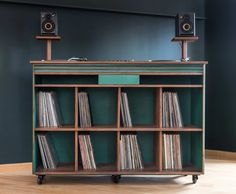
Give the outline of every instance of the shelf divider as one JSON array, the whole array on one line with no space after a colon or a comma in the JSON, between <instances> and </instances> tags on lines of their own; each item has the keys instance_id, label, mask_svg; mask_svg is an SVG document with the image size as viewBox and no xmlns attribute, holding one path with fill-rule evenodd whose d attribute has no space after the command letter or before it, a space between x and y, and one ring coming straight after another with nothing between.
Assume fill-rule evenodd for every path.
<instances>
[{"instance_id":1,"label":"shelf divider","mask_svg":"<svg viewBox=\"0 0 236 194\"><path fill-rule=\"evenodd\" d=\"M121 107L120 109L121 97L121 88L119 87L117 91L117 96L118 94L117 99L117 127L118 131L117 132L117 171L120 171L120 116L121 112L120 114L121 109L120 111Z\"/></svg>"},{"instance_id":2,"label":"shelf divider","mask_svg":"<svg viewBox=\"0 0 236 194\"><path fill-rule=\"evenodd\" d=\"M79 166L78 162L79 164L78 157L79 153L77 152L79 152L78 145L78 131L76 130L75 133L75 171L78 171L78 166ZM75 129L77 129L78 129L78 118L79 120L78 111L78 88L75 88Z\"/></svg>"},{"instance_id":3,"label":"shelf divider","mask_svg":"<svg viewBox=\"0 0 236 194\"><path fill-rule=\"evenodd\" d=\"M155 155L156 159L156 166L159 171L162 171L162 151L163 153L162 144L162 132L160 131L161 132L156 132L155 139L156 151ZM158 128L162 129L162 88L157 88L156 91L156 119L157 123L156 123Z\"/></svg>"}]
</instances>

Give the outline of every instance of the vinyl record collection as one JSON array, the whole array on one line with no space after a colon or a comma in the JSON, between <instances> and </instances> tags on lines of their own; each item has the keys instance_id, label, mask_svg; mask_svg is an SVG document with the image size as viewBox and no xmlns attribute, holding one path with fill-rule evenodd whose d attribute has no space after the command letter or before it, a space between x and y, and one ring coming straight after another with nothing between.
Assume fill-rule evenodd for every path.
<instances>
[{"instance_id":1,"label":"vinyl record collection","mask_svg":"<svg viewBox=\"0 0 236 194\"><path fill-rule=\"evenodd\" d=\"M138 144L137 135L131 134L123 134L121 135L120 144L120 149L121 169L124 170L130 170L139 169L143 169L143 165L142 161L141 152Z\"/></svg>"},{"instance_id":2,"label":"vinyl record collection","mask_svg":"<svg viewBox=\"0 0 236 194\"><path fill-rule=\"evenodd\" d=\"M96 165L94 155L93 149L89 133L88 135L80 135L78 136L79 140L80 151L81 155L83 169L91 170L95 170L96 169Z\"/></svg>"},{"instance_id":3,"label":"vinyl record collection","mask_svg":"<svg viewBox=\"0 0 236 194\"><path fill-rule=\"evenodd\" d=\"M78 136L81 156L83 169L91 170L96 169L96 165L94 157L93 148L89 134L82 134ZM78 95L79 107L80 127L83 128L87 128L92 126L91 122L91 118L89 102L88 94L85 92L79 92Z\"/></svg>"},{"instance_id":4,"label":"vinyl record collection","mask_svg":"<svg viewBox=\"0 0 236 194\"><path fill-rule=\"evenodd\" d=\"M121 170L129 170L142 169L144 168L143 164L141 151L138 142L137 134L131 133L122 133L120 137L120 164ZM40 127L55 127L60 126L60 120L59 109L57 103L55 92L38 92L37 96L38 104L38 119ZM180 135L178 134L169 134L163 133L163 169L172 170L178 170L182 169L182 159ZM178 96L176 92L163 92L163 127L183 127L183 123L180 108ZM55 169L58 164L58 159L51 139L50 134L41 134L37 135L39 147L41 155L43 167L46 169ZM80 152L83 169L90 170L96 170L96 165L93 148L89 133L77 135L78 137ZM88 94L85 92L78 92L79 113L80 127L83 128L87 128L92 126ZM124 127L132 127L132 121L130 113L127 93L123 92L121 94L121 116Z\"/></svg>"},{"instance_id":5,"label":"vinyl record collection","mask_svg":"<svg viewBox=\"0 0 236 194\"><path fill-rule=\"evenodd\" d=\"M181 170L182 168L182 159L181 146L180 135L178 134L163 134L163 168L167 170Z\"/></svg>"},{"instance_id":6,"label":"vinyl record collection","mask_svg":"<svg viewBox=\"0 0 236 194\"><path fill-rule=\"evenodd\" d=\"M40 127L57 127L61 126L61 117L59 107L57 103L56 94L53 92L43 92L41 91L37 93L37 101L38 119L38 123Z\"/></svg>"},{"instance_id":7,"label":"vinyl record collection","mask_svg":"<svg viewBox=\"0 0 236 194\"><path fill-rule=\"evenodd\" d=\"M79 106L80 125L80 127L84 128L88 128L92 126L91 122L91 118L89 102L88 95L86 92L79 92L78 96Z\"/></svg>"},{"instance_id":8,"label":"vinyl record collection","mask_svg":"<svg viewBox=\"0 0 236 194\"><path fill-rule=\"evenodd\" d=\"M172 128L174 127L179 128L183 127L183 123L182 118L179 101L178 96L176 92L164 92L163 95L163 128Z\"/></svg>"},{"instance_id":9,"label":"vinyl record collection","mask_svg":"<svg viewBox=\"0 0 236 194\"><path fill-rule=\"evenodd\" d=\"M123 92L121 94L121 114L124 128L125 127L132 127L132 122L130 113L128 100L127 93Z\"/></svg>"},{"instance_id":10,"label":"vinyl record collection","mask_svg":"<svg viewBox=\"0 0 236 194\"><path fill-rule=\"evenodd\" d=\"M40 134L42 135L37 135L39 147L40 152L42 160L43 167L46 169L56 169L58 164L58 159L57 154L55 149L51 138L49 134Z\"/></svg>"},{"instance_id":11,"label":"vinyl record collection","mask_svg":"<svg viewBox=\"0 0 236 194\"><path fill-rule=\"evenodd\" d=\"M142 169L143 169L143 167L141 153L138 143L137 136L136 134L121 134L120 143L120 151L121 165L121 169L123 170ZM127 93L123 92L121 94L121 115L124 127L132 127L132 121L130 113L128 98Z\"/></svg>"}]
</instances>

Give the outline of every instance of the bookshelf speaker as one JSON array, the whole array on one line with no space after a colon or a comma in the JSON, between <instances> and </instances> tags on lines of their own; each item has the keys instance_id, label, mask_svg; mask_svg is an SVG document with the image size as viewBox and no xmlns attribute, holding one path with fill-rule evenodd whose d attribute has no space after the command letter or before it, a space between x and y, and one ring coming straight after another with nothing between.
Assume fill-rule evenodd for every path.
<instances>
[{"instance_id":1,"label":"bookshelf speaker","mask_svg":"<svg viewBox=\"0 0 236 194\"><path fill-rule=\"evenodd\" d=\"M195 13L178 13L176 17L176 36L194 36L196 35L195 30Z\"/></svg>"},{"instance_id":2,"label":"bookshelf speaker","mask_svg":"<svg viewBox=\"0 0 236 194\"><path fill-rule=\"evenodd\" d=\"M41 12L41 35L56 35L54 36L58 35L58 31L57 16L56 12Z\"/></svg>"}]
</instances>

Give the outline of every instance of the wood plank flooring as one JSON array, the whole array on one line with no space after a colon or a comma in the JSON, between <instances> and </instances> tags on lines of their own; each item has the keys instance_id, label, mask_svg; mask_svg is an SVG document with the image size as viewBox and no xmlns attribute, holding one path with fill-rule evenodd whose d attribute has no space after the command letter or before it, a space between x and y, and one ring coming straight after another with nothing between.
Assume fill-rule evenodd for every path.
<instances>
[{"instance_id":1,"label":"wood plank flooring","mask_svg":"<svg viewBox=\"0 0 236 194\"><path fill-rule=\"evenodd\" d=\"M121 193L124 194L179 194L236 194L236 161L228 161L209 159L206 162L206 174L200 177L196 185L192 184L192 177L190 176L185 177L181 176L148 176L143 177L137 176L133 177L122 177L121 182L117 184L112 183L109 176L85 177L46 177L46 184L41 185L37 185L35 176L31 172L31 164L0 165L0 194L23 194L27 193L36 194L42 193L47 194L72 194L76 193L87 194L99 194L97 193L106 194L110 193L117 194Z\"/></svg>"}]
</instances>

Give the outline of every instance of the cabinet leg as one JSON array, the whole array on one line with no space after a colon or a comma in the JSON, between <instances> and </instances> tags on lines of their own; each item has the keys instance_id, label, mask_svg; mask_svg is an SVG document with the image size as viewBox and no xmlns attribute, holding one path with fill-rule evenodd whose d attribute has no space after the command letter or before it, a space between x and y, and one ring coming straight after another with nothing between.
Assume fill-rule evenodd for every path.
<instances>
[{"instance_id":1,"label":"cabinet leg","mask_svg":"<svg viewBox=\"0 0 236 194\"><path fill-rule=\"evenodd\" d=\"M119 183L121 178L121 175L112 175L111 178L114 183Z\"/></svg>"},{"instance_id":2,"label":"cabinet leg","mask_svg":"<svg viewBox=\"0 0 236 194\"><path fill-rule=\"evenodd\" d=\"M45 176L46 175L38 175L37 182L37 184L41 185L43 183Z\"/></svg>"},{"instance_id":3,"label":"cabinet leg","mask_svg":"<svg viewBox=\"0 0 236 194\"><path fill-rule=\"evenodd\" d=\"M198 175L193 175L192 178L193 184L197 183L198 177Z\"/></svg>"}]
</instances>

